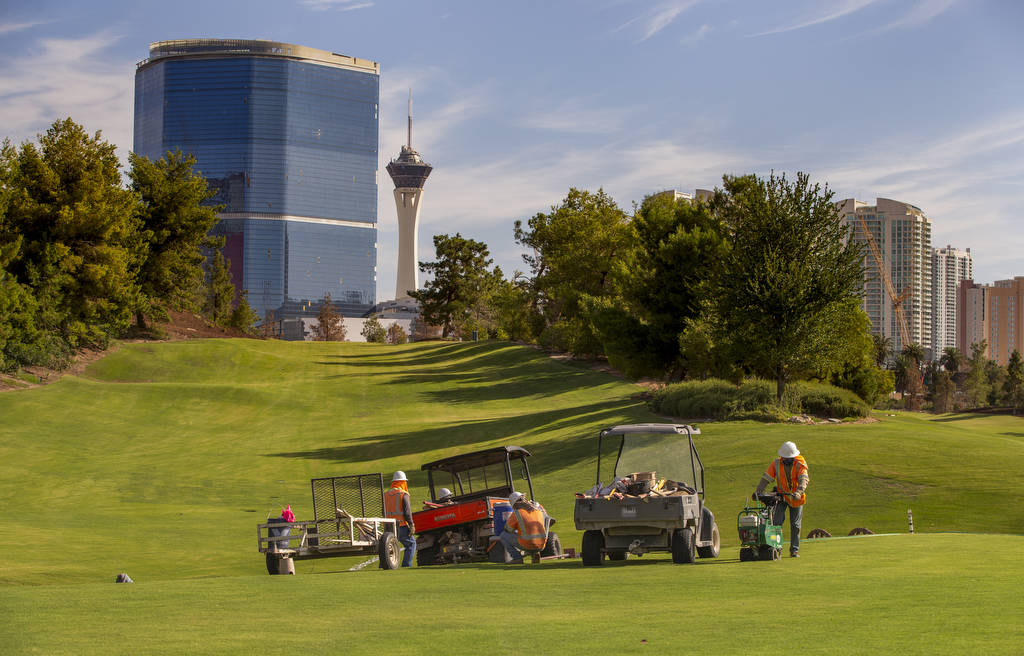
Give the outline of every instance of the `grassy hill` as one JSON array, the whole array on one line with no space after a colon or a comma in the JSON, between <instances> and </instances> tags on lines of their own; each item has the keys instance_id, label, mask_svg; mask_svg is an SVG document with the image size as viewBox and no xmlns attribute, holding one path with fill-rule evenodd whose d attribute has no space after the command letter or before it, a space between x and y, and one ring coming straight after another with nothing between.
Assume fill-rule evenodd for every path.
<instances>
[{"instance_id":1,"label":"grassy hill","mask_svg":"<svg viewBox=\"0 0 1024 656\"><path fill-rule=\"evenodd\" d=\"M260 573L263 563L255 549L255 524L290 502L300 518L312 515L308 480L313 477L403 469L410 474L414 501L425 497L421 463L467 450L512 443L531 449L537 496L559 520L564 545L579 545L571 520L573 493L593 484L596 432L612 423L658 421L636 397L640 389L612 376L553 360L535 350L502 343L387 345L213 340L158 344L131 344L92 365L83 377L70 377L50 386L0 394L0 503L10 511L0 518L2 570L0 584L103 581L122 570L144 580ZM735 422L702 424L698 446L707 469L707 502L719 519L726 548L735 544L735 515L781 441L794 440L809 459L812 477L804 528L822 527L839 536L861 525L877 532L905 532L907 507L913 508L917 531L1023 532L1024 508L1013 501L1024 493L1024 420L1005 416L948 416L936 418L907 414L868 424L801 426ZM321 571L348 566L335 560L298 564Z\"/></svg>"},{"instance_id":2,"label":"grassy hill","mask_svg":"<svg viewBox=\"0 0 1024 656\"><path fill-rule=\"evenodd\" d=\"M534 617L544 638L562 654L668 643L707 653L749 652L779 625L770 590L778 581L798 575L803 594L787 610L813 653L854 653L896 646L900 652L1007 652L1020 643L1022 603L1014 582L1024 573L1019 557L1024 543L1024 419L1002 416L883 416L875 423L807 426L703 422L697 441L707 472L708 506L718 515L724 542L722 558L678 568L653 555L593 571L568 560L507 572L505 566L481 565L319 576L348 569L351 558L299 562L297 577L268 577L255 543L255 525L290 502L300 518L311 516L309 478L402 469L410 474L414 503L425 497L421 463L489 445L518 444L531 450L537 497L548 507L566 546L579 546L572 524L573 493L593 485L597 431L615 423L658 421L637 397L641 389L616 378L505 343L387 345L211 340L130 345L53 385L0 393L0 617L0 642L20 653L251 652L280 637L288 647L310 648L343 641L351 653L379 652L383 640L414 652L433 648L437 626L443 627L452 650L515 653L497 631L494 615ZM799 561L737 563L735 516L781 441L794 440L809 459L812 479L803 532L819 526L839 536L858 526L880 533L905 533L908 506L920 535L808 542ZM380 623L397 602L410 621L393 632ZM681 630L680 617L693 617L700 630L693 644ZM123 570L138 583L121 587L110 583Z\"/></svg>"}]
</instances>

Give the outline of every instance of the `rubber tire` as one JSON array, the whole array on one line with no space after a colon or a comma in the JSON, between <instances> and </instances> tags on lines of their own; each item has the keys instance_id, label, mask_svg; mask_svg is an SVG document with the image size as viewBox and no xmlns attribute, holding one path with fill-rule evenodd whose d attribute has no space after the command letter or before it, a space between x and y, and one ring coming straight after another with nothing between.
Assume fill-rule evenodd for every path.
<instances>
[{"instance_id":1,"label":"rubber tire","mask_svg":"<svg viewBox=\"0 0 1024 656\"><path fill-rule=\"evenodd\" d=\"M540 553L540 557L550 557L562 555L562 548L557 533L549 532L547 538L544 549Z\"/></svg>"},{"instance_id":2,"label":"rubber tire","mask_svg":"<svg viewBox=\"0 0 1024 656\"><path fill-rule=\"evenodd\" d=\"M700 558L716 558L720 553L720 535L717 523L713 525L711 543L711 545L702 547L697 547L697 551Z\"/></svg>"},{"instance_id":3,"label":"rubber tire","mask_svg":"<svg viewBox=\"0 0 1024 656\"><path fill-rule=\"evenodd\" d=\"M278 562L278 558L273 554L267 551L266 556L266 564L267 570L269 575L279 575Z\"/></svg>"},{"instance_id":4,"label":"rubber tire","mask_svg":"<svg viewBox=\"0 0 1024 656\"><path fill-rule=\"evenodd\" d=\"M614 551L608 551L607 554L608 560L613 561L625 561L628 556L628 552L624 550L616 550Z\"/></svg>"},{"instance_id":5,"label":"rubber tire","mask_svg":"<svg viewBox=\"0 0 1024 656\"><path fill-rule=\"evenodd\" d=\"M779 557L778 550L774 548L769 545L761 545L759 548L759 560L777 560Z\"/></svg>"},{"instance_id":6,"label":"rubber tire","mask_svg":"<svg viewBox=\"0 0 1024 656\"><path fill-rule=\"evenodd\" d=\"M739 558L741 562L748 562L756 560L756 551L753 549L748 547L744 547L740 549L740 554Z\"/></svg>"},{"instance_id":7,"label":"rubber tire","mask_svg":"<svg viewBox=\"0 0 1024 656\"><path fill-rule=\"evenodd\" d=\"M688 528L682 528L673 532L671 549L673 562L677 564L690 564L695 562L695 535L692 529Z\"/></svg>"},{"instance_id":8,"label":"rubber tire","mask_svg":"<svg viewBox=\"0 0 1024 656\"><path fill-rule=\"evenodd\" d=\"M418 567L442 564L438 561L438 548L437 545L421 549L417 549L416 554L416 561Z\"/></svg>"},{"instance_id":9,"label":"rubber tire","mask_svg":"<svg viewBox=\"0 0 1024 656\"><path fill-rule=\"evenodd\" d=\"M603 564L603 557L604 538L601 530L588 530L584 532L581 547L581 555L583 566L599 566Z\"/></svg>"},{"instance_id":10,"label":"rubber tire","mask_svg":"<svg viewBox=\"0 0 1024 656\"><path fill-rule=\"evenodd\" d=\"M380 567L386 570L391 570L396 569L400 566L401 552L399 543L395 534L391 532L384 532L378 541L378 555Z\"/></svg>"}]
</instances>

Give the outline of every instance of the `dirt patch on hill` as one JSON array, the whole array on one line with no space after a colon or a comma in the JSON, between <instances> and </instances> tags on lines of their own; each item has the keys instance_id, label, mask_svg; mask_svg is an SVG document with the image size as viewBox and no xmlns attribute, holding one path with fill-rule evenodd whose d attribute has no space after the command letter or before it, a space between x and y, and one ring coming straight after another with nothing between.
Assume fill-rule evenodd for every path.
<instances>
[{"instance_id":1,"label":"dirt patch on hill","mask_svg":"<svg viewBox=\"0 0 1024 656\"><path fill-rule=\"evenodd\" d=\"M123 343L178 341L203 338L254 338L236 330L213 325L201 316L187 312L169 311L169 322L157 322L145 334L133 336L113 343L105 350L89 348L82 349L74 355L71 365L66 369L58 370L41 367L28 367L13 375L0 374L0 392L22 389L28 389L55 382L65 375L81 375L91 363L117 351Z\"/></svg>"}]
</instances>

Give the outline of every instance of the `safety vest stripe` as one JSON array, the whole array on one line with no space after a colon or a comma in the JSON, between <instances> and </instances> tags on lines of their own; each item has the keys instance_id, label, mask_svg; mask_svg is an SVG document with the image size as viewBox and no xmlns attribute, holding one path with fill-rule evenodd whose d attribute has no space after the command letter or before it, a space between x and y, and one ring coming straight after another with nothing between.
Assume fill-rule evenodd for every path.
<instances>
[{"instance_id":1,"label":"safety vest stripe","mask_svg":"<svg viewBox=\"0 0 1024 656\"><path fill-rule=\"evenodd\" d=\"M520 530L525 532L519 536L521 540L528 540L546 538L546 534L525 534L526 527L526 523L519 510L514 510Z\"/></svg>"}]
</instances>

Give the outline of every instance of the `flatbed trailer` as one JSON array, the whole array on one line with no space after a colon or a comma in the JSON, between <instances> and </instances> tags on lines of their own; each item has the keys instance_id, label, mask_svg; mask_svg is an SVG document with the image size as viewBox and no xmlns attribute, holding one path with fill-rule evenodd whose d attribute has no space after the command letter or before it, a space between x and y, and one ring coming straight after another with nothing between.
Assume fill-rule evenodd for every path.
<instances>
[{"instance_id":1,"label":"flatbed trailer","mask_svg":"<svg viewBox=\"0 0 1024 656\"><path fill-rule=\"evenodd\" d=\"M295 574L294 561L344 556L378 556L382 569L396 569L399 565L400 554L396 520L383 517L383 476L380 473L311 479L315 519L289 522L279 519L272 519L257 526L258 551L265 554L268 573L272 575L283 574ZM373 512L378 516L367 516L368 512Z\"/></svg>"}]
</instances>

